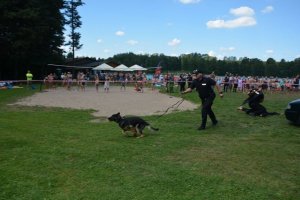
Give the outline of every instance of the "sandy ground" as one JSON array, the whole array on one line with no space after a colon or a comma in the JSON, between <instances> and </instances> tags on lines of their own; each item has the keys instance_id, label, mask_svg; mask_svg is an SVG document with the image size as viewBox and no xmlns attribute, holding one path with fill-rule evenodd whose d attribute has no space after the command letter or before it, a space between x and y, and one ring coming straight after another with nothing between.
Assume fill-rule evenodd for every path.
<instances>
[{"instance_id":1,"label":"sandy ground","mask_svg":"<svg viewBox=\"0 0 300 200\"><path fill-rule=\"evenodd\" d=\"M171 106L177 103L182 98L172 97L147 88L145 89L144 93L138 93L132 87L127 87L125 91L120 91L120 88L116 86L115 87L111 86L109 92L105 93L102 86L97 94L95 87L89 87L84 91L79 91L76 89L69 91L64 88L59 88L36 93L32 96L22 99L16 103L17 105L34 106L59 107L78 109L92 109L96 111L92 114L97 117L108 117L115 113L119 112L123 115L130 115L143 116L163 113ZM192 110L199 106L187 101L183 101L178 108L173 109L169 109L168 113L171 112L185 110Z\"/></svg>"}]
</instances>

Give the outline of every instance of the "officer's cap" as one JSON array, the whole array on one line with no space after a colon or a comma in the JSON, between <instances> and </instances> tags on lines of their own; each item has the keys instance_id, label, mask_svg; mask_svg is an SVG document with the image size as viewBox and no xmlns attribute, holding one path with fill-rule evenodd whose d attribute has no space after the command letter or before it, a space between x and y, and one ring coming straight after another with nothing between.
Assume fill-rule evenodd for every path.
<instances>
[{"instance_id":1,"label":"officer's cap","mask_svg":"<svg viewBox=\"0 0 300 200\"><path fill-rule=\"evenodd\" d=\"M192 74L198 75L200 72L202 74L203 73L200 69L197 69L193 70Z\"/></svg>"}]
</instances>

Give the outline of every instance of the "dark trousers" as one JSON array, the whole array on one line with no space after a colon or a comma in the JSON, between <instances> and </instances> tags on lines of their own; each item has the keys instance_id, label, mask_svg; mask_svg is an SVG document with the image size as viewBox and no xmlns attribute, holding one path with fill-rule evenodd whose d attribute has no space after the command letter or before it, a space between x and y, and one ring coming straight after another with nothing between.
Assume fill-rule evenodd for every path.
<instances>
[{"instance_id":1,"label":"dark trousers","mask_svg":"<svg viewBox=\"0 0 300 200\"><path fill-rule=\"evenodd\" d=\"M229 84L227 83L225 83L223 87L223 92L227 92L228 88L229 88Z\"/></svg>"},{"instance_id":2,"label":"dark trousers","mask_svg":"<svg viewBox=\"0 0 300 200\"><path fill-rule=\"evenodd\" d=\"M180 88L180 92L186 91L185 90L185 82L182 83L181 81L179 84Z\"/></svg>"},{"instance_id":3,"label":"dark trousers","mask_svg":"<svg viewBox=\"0 0 300 200\"><path fill-rule=\"evenodd\" d=\"M266 114L267 113L266 108L259 103L257 102L252 102L254 103L249 103L249 107L252 108L245 112L248 114L256 116L262 115L262 116Z\"/></svg>"},{"instance_id":4,"label":"dark trousers","mask_svg":"<svg viewBox=\"0 0 300 200\"><path fill-rule=\"evenodd\" d=\"M216 123L217 122L214 112L213 112L211 107L213 104L213 100L215 99L215 95L213 95L207 98L201 98L202 104L202 111L201 109L202 116L202 120L201 127L205 128L206 126L207 119L207 115L209 116L213 123Z\"/></svg>"}]
</instances>

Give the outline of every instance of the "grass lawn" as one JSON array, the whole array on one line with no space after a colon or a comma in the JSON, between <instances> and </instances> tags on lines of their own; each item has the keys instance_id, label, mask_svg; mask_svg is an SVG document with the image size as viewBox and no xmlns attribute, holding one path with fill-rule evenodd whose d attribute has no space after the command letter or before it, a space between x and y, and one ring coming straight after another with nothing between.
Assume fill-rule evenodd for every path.
<instances>
[{"instance_id":1,"label":"grass lawn","mask_svg":"<svg viewBox=\"0 0 300 200\"><path fill-rule=\"evenodd\" d=\"M200 110L181 112L170 114L157 119L157 116L143 117L155 127L161 128L157 134L146 131L146 137L141 139L123 136L117 124L112 122L92 123L91 111L53 108L10 106L6 105L22 97L31 95L33 91L22 89L0 91L0 199L49 199L58 200L62 199L145 200L159 200L234 199L248 200L260 199L299 199L300 193L300 128L289 124L284 115L262 118L249 116L236 110L245 97L245 94L225 94L224 99L216 98L213 108L220 124L213 128L209 119L207 129L202 132L196 130L200 123ZM271 111L283 112L288 102L299 97L300 93L294 94L266 94L264 105ZM200 103L196 93L185 95L185 98Z\"/></svg>"}]
</instances>

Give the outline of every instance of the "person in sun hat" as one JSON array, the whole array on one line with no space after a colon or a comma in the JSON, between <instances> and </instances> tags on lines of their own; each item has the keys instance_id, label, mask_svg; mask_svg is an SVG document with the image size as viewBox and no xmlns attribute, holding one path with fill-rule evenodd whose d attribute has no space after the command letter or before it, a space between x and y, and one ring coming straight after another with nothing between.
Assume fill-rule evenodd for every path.
<instances>
[{"instance_id":1,"label":"person in sun hat","mask_svg":"<svg viewBox=\"0 0 300 200\"><path fill-rule=\"evenodd\" d=\"M201 100L202 104L201 108L202 118L201 124L198 130L203 130L206 128L207 116L208 115L212 121L213 125L217 125L218 122L214 113L211 108L213 104L214 98L215 100L216 95L212 87L216 87L218 93L221 98L223 97L223 94L217 83L216 85L216 81L208 77L205 77L202 71L198 69L197 69L192 72L192 73L195 77L190 86L184 91L180 94L185 94L193 91L193 89L196 89Z\"/></svg>"}]
</instances>

